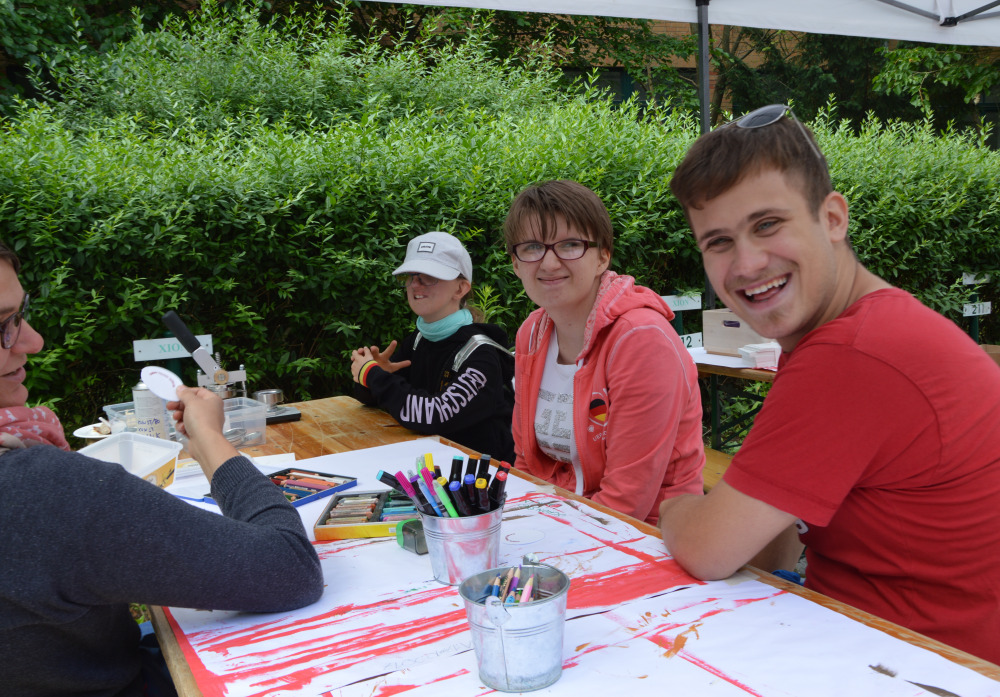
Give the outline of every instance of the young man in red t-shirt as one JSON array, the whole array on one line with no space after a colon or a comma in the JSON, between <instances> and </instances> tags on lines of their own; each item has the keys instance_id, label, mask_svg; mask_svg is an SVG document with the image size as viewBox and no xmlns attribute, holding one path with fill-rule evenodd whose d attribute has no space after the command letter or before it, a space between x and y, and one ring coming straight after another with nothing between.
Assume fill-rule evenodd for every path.
<instances>
[{"instance_id":1,"label":"young man in red t-shirt","mask_svg":"<svg viewBox=\"0 0 1000 697\"><path fill-rule=\"evenodd\" d=\"M668 550L692 574L705 579L724 578L748 562L767 570L793 567L805 542L808 587L989 660L1000 663L1000 415L1000 369L953 323L868 271L855 256L848 240L848 203L832 188L826 164L810 133L783 106L775 104L699 138L675 173L670 185L686 211L710 281L723 302L762 335L776 338L783 349L776 380L748 438L721 481L707 496L670 498L660 506L660 524Z\"/></svg>"}]
</instances>

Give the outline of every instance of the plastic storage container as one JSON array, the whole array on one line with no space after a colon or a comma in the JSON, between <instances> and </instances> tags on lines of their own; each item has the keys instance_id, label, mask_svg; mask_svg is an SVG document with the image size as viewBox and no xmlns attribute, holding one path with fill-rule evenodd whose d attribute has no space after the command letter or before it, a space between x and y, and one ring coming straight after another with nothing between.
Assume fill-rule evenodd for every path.
<instances>
[{"instance_id":1,"label":"plastic storage container","mask_svg":"<svg viewBox=\"0 0 1000 697\"><path fill-rule=\"evenodd\" d=\"M247 446L262 444L266 442L265 430L267 405L262 402L244 397L239 397L224 400L225 421L224 426L224 435L237 448Z\"/></svg>"},{"instance_id":2,"label":"plastic storage container","mask_svg":"<svg viewBox=\"0 0 1000 697\"><path fill-rule=\"evenodd\" d=\"M122 465L127 471L148 481L161 488L168 486L172 483L178 454L182 447L179 443L136 433L120 432L79 450L80 453L93 458Z\"/></svg>"},{"instance_id":3,"label":"plastic storage container","mask_svg":"<svg viewBox=\"0 0 1000 697\"><path fill-rule=\"evenodd\" d=\"M134 402L128 402L110 405L103 406L107 418L111 425L112 430L112 434L123 432L135 432L137 426L134 406Z\"/></svg>"}]
</instances>

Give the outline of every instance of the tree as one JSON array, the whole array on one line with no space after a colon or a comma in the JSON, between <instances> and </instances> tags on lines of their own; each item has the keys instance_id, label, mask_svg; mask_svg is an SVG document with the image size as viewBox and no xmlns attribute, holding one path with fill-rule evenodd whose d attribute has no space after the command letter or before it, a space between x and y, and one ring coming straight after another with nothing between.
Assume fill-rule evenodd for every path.
<instances>
[{"instance_id":1,"label":"tree","mask_svg":"<svg viewBox=\"0 0 1000 697\"><path fill-rule=\"evenodd\" d=\"M1000 84L1000 54L997 50L979 47L904 44L882 48L884 63L874 82L875 88L884 93L905 97L928 118L942 113L942 92L952 97L957 93L961 95L961 101L968 107L975 105L983 94Z\"/></svg>"}]
</instances>

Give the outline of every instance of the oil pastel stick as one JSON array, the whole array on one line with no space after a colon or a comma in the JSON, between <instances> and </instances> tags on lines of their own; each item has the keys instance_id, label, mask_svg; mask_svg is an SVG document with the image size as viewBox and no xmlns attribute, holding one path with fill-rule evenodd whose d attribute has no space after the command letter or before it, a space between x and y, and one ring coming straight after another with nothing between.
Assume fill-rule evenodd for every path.
<instances>
[{"instance_id":1,"label":"oil pastel stick","mask_svg":"<svg viewBox=\"0 0 1000 697\"><path fill-rule=\"evenodd\" d=\"M343 483L347 480L342 477L330 477L310 472L292 470L285 476L292 477L303 477L326 481L338 485Z\"/></svg>"}]
</instances>

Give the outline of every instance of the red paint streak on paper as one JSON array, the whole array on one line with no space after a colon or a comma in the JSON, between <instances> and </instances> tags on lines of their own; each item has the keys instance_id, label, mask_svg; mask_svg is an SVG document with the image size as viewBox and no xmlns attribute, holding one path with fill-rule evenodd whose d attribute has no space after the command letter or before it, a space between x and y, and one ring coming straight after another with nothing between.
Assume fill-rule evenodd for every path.
<instances>
[{"instance_id":1,"label":"red paint streak on paper","mask_svg":"<svg viewBox=\"0 0 1000 697\"><path fill-rule=\"evenodd\" d=\"M703 660L698 658L687 651L682 651L678 655L685 660L716 676L755 697L763 697L763 693L758 692L740 681L724 673L719 669Z\"/></svg>"},{"instance_id":2,"label":"red paint streak on paper","mask_svg":"<svg viewBox=\"0 0 1000 697\"><path fill-rule=\"evenodd\" d=\"M184 633L168 607L162 607L164 614L170 625L174 635L189 667L193 677L204 697L224 697L225 680L221 680L217 675L208 671L197 652L191 644L188 638Z\"/></svg>"},{"instance_id":3,"label":"red paint streak on paper","mask_svg":"<svg viewBox=\"0 0 1000 697\"><path fill-rule=\"evenodd\" d=\"M440 589L432 589L389 600L378 600L365 604L348 604L332 608L326 612L286 623L280 620L246 629L242 628L228 633L219 633L214 636L199 637L199 633L191 633L200 649L212 651L224 655L234 648L240 648L254 643L293 636L300 631L315 626L335 626L343 622L354 622L363 617L383 614L388 610L424 604L445 596L450 597L454 595L454 588L444 587Z\"/></svg>"},{"instance_id":4,"label":"red paint streak on paper","mask_svg":"<svg viewBox=\"0 0 1000 697\"><path fill-rule=\"evenodd\" d=\"M245 661L254 665L226 672L226 682L245 681L263 690L259 694L265 694L279 684L285 689L298 689L306 687L313 679L330 672L344 669L381 656L402 653L467 632L467 624L464 610L424 618L393 627L381 625L363 628L359 636L347 637L341 635L283 645L280 656L274 656L274 649L264 649L261 654L244 656Z\"/></svg>"},{"instance_id":5,"label":"red paint streak on paper","mask_svg":"<svg viewBox=\"0 0 1000 697\"><path fill-rule=\"evenodd\" d=\"M571 609L581 609L603 607L653 595L680 585L704 585L699 581L695 581L672 558L665 557L651 562L644 562L596 573L572 577L567 607Z\"/></svg>"}]
</instances>

